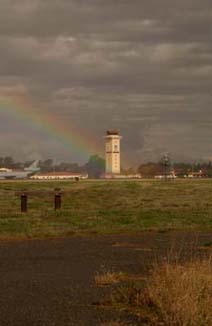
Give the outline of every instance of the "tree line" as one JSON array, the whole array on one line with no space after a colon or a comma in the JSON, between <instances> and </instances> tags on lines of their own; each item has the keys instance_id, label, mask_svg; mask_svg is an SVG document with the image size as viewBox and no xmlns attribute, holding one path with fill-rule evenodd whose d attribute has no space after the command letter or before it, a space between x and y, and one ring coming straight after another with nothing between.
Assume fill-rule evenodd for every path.
<instances>
[{"instance_id":1,"label":"tree line","mask_svg":"<svg viewBox=\"0 0 212 326\"><path fill-rule=\"evenodd\" d=\"M40 160L39 163L40 170L42 173L51 172L61 172L84 173L88 174L92 178L99 178L105 171L105 160L101 157L97 155L91 155L86 163L80 166L78 163L63 162L55 164L53 159ZM212 177L212 162L198 163L173 162L168 168L168 172L174 171L177 176L182 177L192 172L197 172L202 171L203 174L209 177ZM160 175L164 173L164 166L161 160L158 162L152 162L141 164L136 168L121 169L121 173L126 174L133 174L138 173L145 177L153 177L156 175ZM30 165L33 161L19 162L15 161L12 156L6 156L4 157L0 157L0 168L2 167L17 170L21 170Z\"/></svg>"},{"instance_id":2,"label":"tree line","mask_svg":"<svg viewBox=\"0 0 212 326\"><path fill-rule=\"evenodd\" d=\"M169 165L167 170L169 174L173 171L178 177L183 177L188 175L191 173L200 173L200 170L203 175L204 175L208 177L212 177L212 162L198 163L173 162L173 163ZM143 164L140 165L137 170L142 176L147 177L153 177L156 175L163 175L164 173L164 166L163 162L160 161L156 163L155 162L151 162Z\"/></svg>"},{"instance_id":3,"label":"tree line","mask_svg":"<svg viewBox=\"0 0 212 326\"><path fill-rule=\"evenodd\" d=\"M101 176L104 172L105 170L105 160L99 156L97 155L92 155L85 164L81 165L77 163L61 162L62 163L55 164L53 159L40 160L39 163L40 170L42 173L53 172L64 172L81 173L85 173L89 175L89 177L93 178L97 178ZM16 170L21 170L29 166L32 162L33 161L19 162L15 161L13 157L9 156L4 156L6 157L0 157L0 168L6 168Z\"/></svg>"}]
</instances>

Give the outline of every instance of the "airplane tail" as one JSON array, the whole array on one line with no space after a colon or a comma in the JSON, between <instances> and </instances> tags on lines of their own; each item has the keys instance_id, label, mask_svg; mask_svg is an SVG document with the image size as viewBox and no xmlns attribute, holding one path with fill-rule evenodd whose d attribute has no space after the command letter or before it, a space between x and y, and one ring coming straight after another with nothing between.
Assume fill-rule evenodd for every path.
<instances>
[{"instance_id":1,"label":"airplane tail","mask_svg":"<svg viewBox=\"0 0 212 326\"><path fill-rule=\"evenodd\" d=\"M35 172L40 170L40 169L38 165L39 165L39 160L37 160L33 161L33 162L29 167L24 169L26 172Z\"/></svg>"}]
</instances>

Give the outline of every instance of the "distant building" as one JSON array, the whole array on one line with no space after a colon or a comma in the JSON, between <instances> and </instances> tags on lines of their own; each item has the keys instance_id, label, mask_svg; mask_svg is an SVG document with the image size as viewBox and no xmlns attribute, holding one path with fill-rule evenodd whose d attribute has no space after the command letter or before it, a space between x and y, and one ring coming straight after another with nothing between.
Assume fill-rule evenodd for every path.
<instances>
[{"instance_id":1,"label":"distant building","mask_svg":"<svg viewBox=\"0 0 212 326\"><path fill-rule=\"evenodd\" d=\"M170 171L172 172L166 175L165 174L161 175L155 175L154 178L157 179L175 179L179 176L176 175L174 170L172 171Z\"/></svg>"},{"instance_id":2,"label":"distant building","mask_svg":"<svg viewBox=\"0 0 212 326\"><path fill-rule=\"evenodd\" d=\"M167 174L169 175L164 176L166 175L157 175L153 177L156 179L174 179L179 178L177 176L172 174Z\"/></svg>"},{"instance_id":3,"label":"distant building","mask_svg":"<svg viewBox=\"0 0 212 326\"><path fill-rule=\"evenodd\" d=\"M39 173L30 177L31 179L36 180L76 180L87 179L88 177L88 175L86 174L75 173L65 172L51 172L47 173Z\"/></svg>"},{"instance_id":4,"label":"distant building","mask_svg":"<svg viewBox=\"0 0 212 326\"><path fill-rule=\"evenodd\" d=\"M120 174L120 141L122 137L120 136L118 131L114 130L108 130L106 136L104 137L105 139L105 150L106 168L106 172L105 170L106 175L109 174Z\"/></svg>"},{"instance_id":5,"label":"distant building","mask_svg":"<svg viewBox=\"0 0 212 326\"><path fill-rule=\"evenodd\" d=\"M199 172L190 172L187 177L190 178L203 178L208 177L207 173L203 172L205 171L200 170Z\"/></svg>"},{"instance_id":6,"label":"distant building","mask_svg":"<svg viewBox=\"0 0 212 326\"><path fill-rule=\"evenodd\" d=\"M143 177L139 174L114 174L106 173L108 174L104 174L100 177L103 179L103 178L106 179L140 179Z\"/></svg>"}]
</instances>

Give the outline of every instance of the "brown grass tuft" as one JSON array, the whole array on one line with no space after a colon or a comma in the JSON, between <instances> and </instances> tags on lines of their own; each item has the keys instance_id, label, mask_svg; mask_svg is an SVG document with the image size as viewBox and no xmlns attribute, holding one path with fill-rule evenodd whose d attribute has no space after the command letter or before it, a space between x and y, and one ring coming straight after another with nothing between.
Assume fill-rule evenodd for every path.
<instances>
[{"instance_id":1,"label":"brown grass tuft","mask_svg":"<svg viewBox=\"0 0 212 326\"><path fill-rule=\"evenodd\" d=\"M212 297L212 266L211 259L205 259L192 262L188 262L183 264L166 262L161 266L156 266L145 284L138 284L134 283L124 284L114 291L111 298L112 304L118 307L126 309L132 313L136 314L143 323L142 325L147 325L156 326L160 325L169 326L212 326L212 311L211 307Z\"/></svg>"},{"instance_id":2,"label":"brown grass tuft","mask_svg":"<svg viewBox=\"0 0 212 326\"><path fill-rule=\"evenodd\" d=\"M106 322L100 325L103 326L127 326L123 324L124 323L116 322L111 322L113 321L109 322Z\"/></svg>"},{"instance_id":3,"label":"brown grass tuft","mask_svg":"<svg viewBox=\"0 0 212 326\"><path fill-rule=\"evenodd\" d=\"M156 309L159 317L164 323L164 325L171 326L212 326L212 311L211 307L212 297L212 272L211 259L198 261L182 264L184 265L166 263L161 267L154 270L152 277L147 288L148 292L147 292L152 304Z\"/></svg>"},{"instance_id":4,"label":"brown grass tuft","mask_svg":"<svg viewBox=\"0 0 212 326\"><path fill-rule=\"evenodd\" d=\"M100 286L99 287L103 286L107 286L112 285L116 283L118 283L124 280L125 280L126 276L127 275L121 272L115 273L117 272L106 272L102 274L97 274L95 277L95 282L96 286Z\"/></svg>"}]
</instances>

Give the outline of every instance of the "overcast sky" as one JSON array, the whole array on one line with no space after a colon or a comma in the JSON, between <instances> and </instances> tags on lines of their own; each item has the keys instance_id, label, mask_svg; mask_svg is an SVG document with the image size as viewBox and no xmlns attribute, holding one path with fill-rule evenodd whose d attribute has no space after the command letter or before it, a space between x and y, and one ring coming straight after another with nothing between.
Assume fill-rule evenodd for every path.
<instances>
[{"instance_id":1,"label":"overcast sky","mask_svg":"<svg viewBox=\"0 0 212 326\"><path fill-rule=\"evenodd\" d=\"M102 137L108 128L118 128L123 136L122 149L124 157L133 164L159 159L163 153L169 152L174 160L195 161L212 159L212 4L210 0L0 0L0 95L26 97L50 115L81 130L85 129L101 149L104 145ZM81 163L87 158L69 147L65 147L57 138L51 137L38 128L32 128L26 121L22 123L11 116L0 110L0 155L13 155L18 159L28 159L54 157L58 161L64 160ZM93 147L87 149L92 153Z\"/></svg>"}]
</instances>

